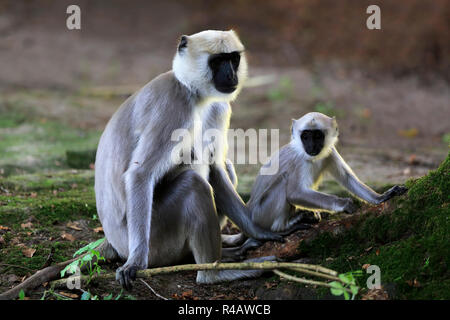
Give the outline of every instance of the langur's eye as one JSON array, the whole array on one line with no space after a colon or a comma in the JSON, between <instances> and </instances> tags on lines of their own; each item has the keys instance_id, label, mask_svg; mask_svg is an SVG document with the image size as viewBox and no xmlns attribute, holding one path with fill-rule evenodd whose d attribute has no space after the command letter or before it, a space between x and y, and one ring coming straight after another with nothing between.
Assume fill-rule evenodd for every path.
<instances>
[{"instance_id":1,"label":"langur's eye","mask_svg":"<svg viewBox=\"0 0 450 320\"><path fill-rule=\"evenodd\" d=\"M233 67L235 70L239 67L240 59L240 54L238 53L234 53L231 57L231 61L233 65Z\"/></svg>"},{"instance_id":2,"label":"langur's eye","mask_svg":"<svg viewBox=\"0 0 450 320\"><path fill-rule=\"evenodd\" d=\"M306 139L310 138L311 134L312 133L308 130L306 130L301 133L301 138L302 140L306 140Z\"/></svg>"},{"instance_id":3,"label":"langur's eye","mask_svg":"<svg viewBox=\"0 0 450 320\"><path fill-rule=\"evenodd\" d=\"M324 137L324 132L323 132L320 130L315 130L314 129L313 134L314 139L320 139Z\"/></svg>"},{"instance_id":4,"label":"langur's eye","mask_svg":"<svg viewBox=\"0 0 450 320\"><path fill-rule=\"evenodd\" d=\"M209 64L211 68L218 68L221 63L222 62L220 58L216 57L209 59Z\"/></svg>"}]
</instances>

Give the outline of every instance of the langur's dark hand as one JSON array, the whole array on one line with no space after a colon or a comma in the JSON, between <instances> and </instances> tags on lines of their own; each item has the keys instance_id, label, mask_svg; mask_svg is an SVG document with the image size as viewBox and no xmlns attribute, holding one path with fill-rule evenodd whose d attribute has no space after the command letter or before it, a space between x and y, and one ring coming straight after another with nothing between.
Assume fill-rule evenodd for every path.
<instances>
[{"instance_id":1,"label":"langur's dark hand","mask_svg":"<svg viewBox=\"0 0 450 320\"><path fill-rule=\"evenodd\" d=\"M404 194L409 190L404 186L399 186L397 185L391 188L383 194L381 203L382 202L384 202L396 196L399 196Z\"/></svg>"},{"instance_id":2,"label":"langur's dark hand","mask_svg":"<svg viewBox=\"0 0 450 320\"><path fill-rule=\"evenodd\" d=\"M121 267L119 267L116 271L116 279L122 286L125 290L130 291L131 291L132 287L132 283L136 278L136 274L139 269L137 266L129 266L125 265Z\"/></svg>"}]
</instances>

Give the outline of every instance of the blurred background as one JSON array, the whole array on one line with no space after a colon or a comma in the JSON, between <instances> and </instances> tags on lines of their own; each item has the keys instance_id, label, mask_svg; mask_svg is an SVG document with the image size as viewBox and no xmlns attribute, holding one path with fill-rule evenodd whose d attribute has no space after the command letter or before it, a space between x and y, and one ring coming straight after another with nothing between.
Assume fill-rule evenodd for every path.
<instances>
[{"instance_id":1,"label":"blurred background","mask_svg":"<svg viewBox=\"0 0 450 320\"><path fill-rule=\"evenodd\" d=\"M76 168L92 171L96 146L101 133L110 117L127 97L157 75L170 69L177 42L181 34L190 34L207 29L236 29L246 47L249 61L250 84L233 104L232 128L280 128L280 146L289 141L291 118L298 118L309 111L318 111L336 117L340 126L340 151L360 177L374 186L402 182L411 177L419 176L436 167L446 156L450 142L449 67L449 0L424 1L420 0L357 1L307 0L251 1L240 0L212 1L203 0L100 1L0 0L0 176L4 178ZM241 193L247 193L260 165L237 165ZM381 30L367 30L366 25L366 7L375 3L381 7ZM81 30L66 29L66 7L75 3L81 7Z\"/></svg>"}]
</instances>

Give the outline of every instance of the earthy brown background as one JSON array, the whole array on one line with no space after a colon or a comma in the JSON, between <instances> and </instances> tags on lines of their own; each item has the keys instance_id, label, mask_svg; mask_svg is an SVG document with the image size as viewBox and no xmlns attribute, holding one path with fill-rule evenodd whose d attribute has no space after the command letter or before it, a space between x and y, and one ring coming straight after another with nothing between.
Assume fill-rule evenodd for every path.
<instances>
[{"instance_id":1,"label":"earthy brown background","mask_svg":"<svg viewBox=\"0 0 450 320\"><path fill-rule=\"evenodd\" d=\"M0 86L3 100L36 90L47 93L31 96L33 112L83 128L101 129L126 96L160 73L169 69L178 37L205 29L236 29L246 46L250 64L250 76L268 76L272 81L264 85L245 89L235 104L231 127L248 128L280 128L281 144L288 142L290 120L313 110L336 114L341 128L341 144L344 154L365 178L372 180L404 180L410 176L419 175L436 166L448 150L444 136L450 132L449 79L449 2L444 0L428 1L413 0L407 1L315 1L311 0L251 1L238 0L218 1L195 0L181 1L1 1L0 6ZM82 31L69 31L65 26L67 4L78 3L82 12ZM381 9L381 30L368 30L365 25L367 17L366 9L369 4L378 4ZM64 102L65 96L80 93L86 93L79 102L82 108L73 109ZM254 175L259 166L237 168ZM98 94L103 95L106 89L116 99L98 99Z\"/></svg>"}]
</instances>

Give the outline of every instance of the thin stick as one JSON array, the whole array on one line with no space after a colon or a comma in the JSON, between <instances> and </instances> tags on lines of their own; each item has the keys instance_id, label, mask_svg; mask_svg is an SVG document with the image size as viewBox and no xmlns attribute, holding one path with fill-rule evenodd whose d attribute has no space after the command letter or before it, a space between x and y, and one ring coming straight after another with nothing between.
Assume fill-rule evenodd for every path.
<instances>
[{"instance_id":1,"label":"thin stick","mask_svg":"<svg viewBox=\"0 0 450 320\"><path fill-rule=\"evenodd\" d=\"M142 279L140 278L139 280L147 286L153 293L154 294L158 297L164 300L170 300L166 298L157 293L149 284Z\"/></svg>"},{"instance_id":2,"label":"thin stick","mask_svg":"<svg viewBox=\"0 0 450 320\"><path fill-rule=\"evenodd\" d=\"M273 270L274 273L280 276L280 278L284 278L284 279L304 284L317 285L332 288L334 287L328 283L300 278L287 274L278 270ZM346 291L352 293L350 289L344 288L342 289Z\"/></svg>"},{"instance_id":3,"label":"thin stick","mask_svg":"<svg viewBox=\"0 0 450 320\"><path fill-rule=\"evenodd\" d=\"M287 268L290 270L307 274L322 278L323 278L336 281L342 281L337 277L326 274L316 272L300 268Z\"/></svg>"}]
</instances>

